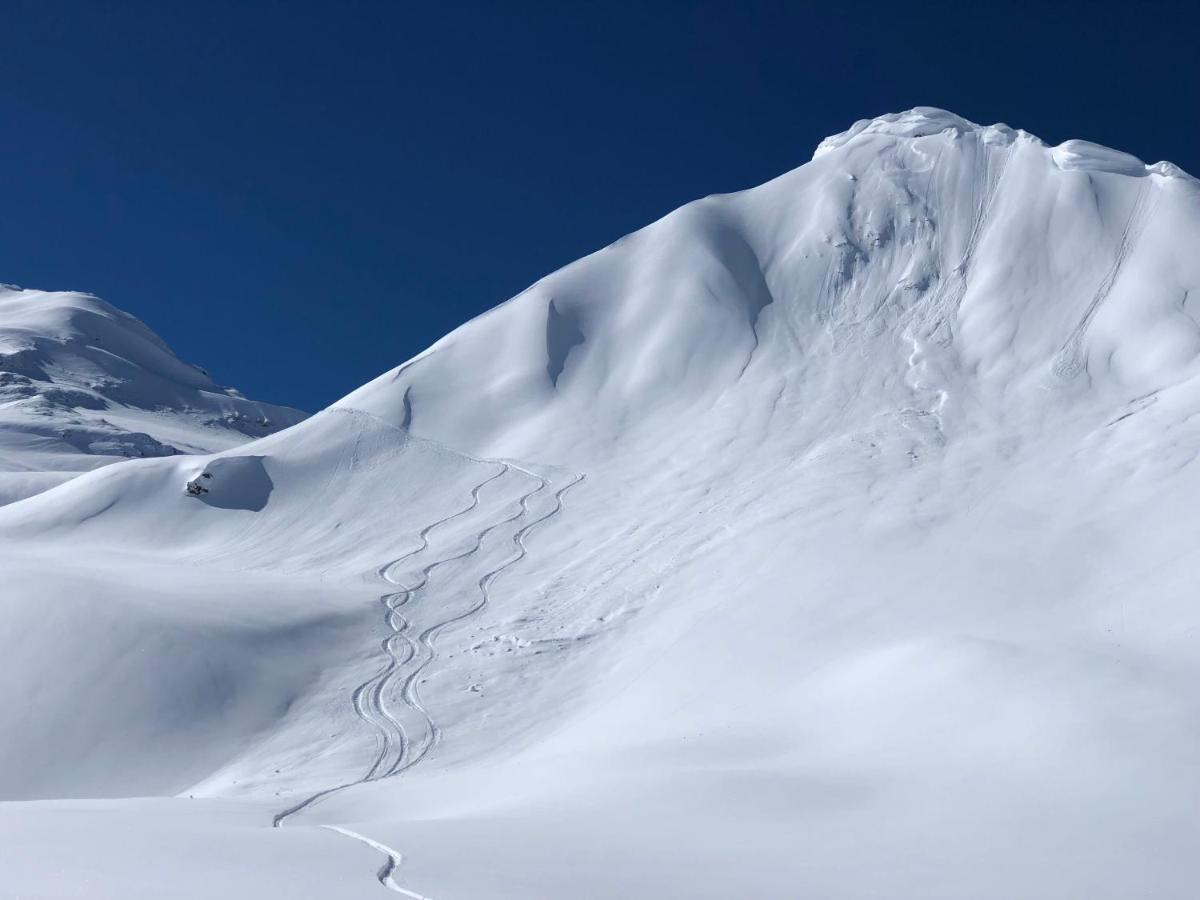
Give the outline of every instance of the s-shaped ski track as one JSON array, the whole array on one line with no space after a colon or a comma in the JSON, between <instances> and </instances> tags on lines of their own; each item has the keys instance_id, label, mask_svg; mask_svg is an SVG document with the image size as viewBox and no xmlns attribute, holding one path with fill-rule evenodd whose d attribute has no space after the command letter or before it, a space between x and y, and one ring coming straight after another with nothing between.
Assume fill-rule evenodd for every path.
<instances>
[{"instance_id":1,"label":"s-shaped ski track","mask_svg":"<svg viewBox=\"0 0 1200 900\"><path fill-rule=\"evenodd\" d=\"M382 669L354 690L351 700L358 716L376 728L382 739L381 752L365 775L353 781L323 789L273 816L273 827L280 828L288 818L312 806L323 799L354 786L400 774L420 762L440 740L442 732L421 701L417 690L420 675L438 658L435 639L440 632L479 613L490 601L490 587L498 576L527 557L526 538L532 531L563 511L565 494L586 477L580 473L555 493L552 509L517 530L512 539L517 552L482 576L477 583L480 599L469 609L426 628L417 639L427 655L405 681L401 695L407 705L421 714L428 725L429 737L415 754L400 722L389 712L383 701L387 686L399 670L415 657L416 647L407 635L408 623L397 611L428 582L431 573L439 567L479 552L488 534L529 514L531 500L550 485L545 478L515 464L500 463L501 469L472 488L469 505L423 528L419 535L419 546L379 569L381 576L401 589L379 598L386 609L385 620L393 633L382 643L389 660ZM437 528L468 514L478 506L480 490L512 469L538 480L536 486L521 497L517 512L477 533L473 546L453 556L444 558L425 567L418 582L411 586L400 585L390 577L396 566L428 549L430 534ZM416 900L431 900L398 884L393 877L403 858L400 853L376 840L338 825L326 824L322 827L359 841L384 854L386 861L375 876L382 886ZM400 748L394 763L381 773L382 765L397 744ZM406 640L410 652L402 659L396 648L397 640Z\"/></svg>"}]
</instances>

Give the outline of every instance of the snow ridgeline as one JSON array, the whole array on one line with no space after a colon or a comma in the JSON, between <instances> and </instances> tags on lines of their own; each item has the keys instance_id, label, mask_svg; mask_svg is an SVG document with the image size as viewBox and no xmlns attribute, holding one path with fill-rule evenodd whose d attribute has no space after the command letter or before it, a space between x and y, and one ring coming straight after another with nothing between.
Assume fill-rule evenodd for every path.
<instances>
[{"instance_id":1,"label":"snow ridgeline","mask_svg":"<svg viewBox=\"0 0 1200 900\"><path fill-rule=\"evenodd\" d=\"M1069 411L1090 398L1106 403L1184 384L1194 377L1200 344L1194 289L1200 279L1196 256L1198 183L1164 162L1147 168L1126 154L1074 140L1054 148L1004 125L981 127L944 111L924 108L864 121L822 143L812 162L750 191L699 200L536 283L520 296L464 325L421 354L341 401L456 447L485 455L546 456L583 463L606 456L614 444L655 446L666 417L685 435L711 412L713 401L747 391L760 406L782 389L807 408L836 405L847 413L936 412L946 428L971 418L970 397L983 415L1023 417L1032 409ZM875 385L865 394L851 384L864 376Z\"/></svg>"}]
</instances>

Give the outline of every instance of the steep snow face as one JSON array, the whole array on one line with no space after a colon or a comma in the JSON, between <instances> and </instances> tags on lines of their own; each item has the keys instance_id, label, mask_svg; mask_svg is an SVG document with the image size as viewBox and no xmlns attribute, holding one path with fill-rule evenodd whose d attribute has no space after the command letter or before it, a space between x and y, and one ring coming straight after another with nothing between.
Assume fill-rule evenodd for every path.
<instances>
[{"instance_id":1,"label":"steep snow face","mask_svg":"<svg viewBox=\"0 0 1200 900\"><path fill-rule=\"evenodd\" d=\"M0 512L0 658L14 660L0 704L0 796L35 802L0 806L0 866L13 890L29 894L370 896L382 883L417 897L485 897L1192 898L1197 880L1200 719L1197 582L1200 311L1200 188L1179 170L1076 140L1054 148L1007 126L980 127L942 110L919 109L862 122L822 143L813 161L753 191L701 200L549 277L313 418L275 435L204 457L147 459L104 468ZM174 793L204 799L62 804L41 799Z\"/></svg>"},{"instance_id":2,"label":"steep snow face","mask_svg":"<svg viewBox=\"0 0 1200 900\"><path fill-rule=\"evenodd\" d=\"M135 318L94 297L76 293L32 291L0 286L0 505L30 495L84 471L122 459L214 451L277 431L305 417L295 410L247 400L234 389L217 386L203 370L179 360L156 334Z\"/></svg>"},{"instance_id":3,"label":"steep snow face","mask_svg":"<svg viewBox=\"0 0 1200 900\"><path fill-rule=\"evenodd\" d=\"M735 397L782 396L798 408L835 407L844 420L907 412L940 429L956 429L975 419L1056 417L1086 401L1114 405L1184 384L1194 376L1200 341L1196 300L1200 285L1200 185L1168 164L1147 167L1129 155L1075 140L1054 148L1004 125L981 127L941 110L921 109L862 122L822 143L811 163L751 191L701 200L536 283L519 297L463 326L421 355L342 400L474 453L524 455L547 453L592 464L618 444L659 443L666 418L683 434ZM790 435L808 436L806 425L797 420Z\"/></svg>"}]
</instances>

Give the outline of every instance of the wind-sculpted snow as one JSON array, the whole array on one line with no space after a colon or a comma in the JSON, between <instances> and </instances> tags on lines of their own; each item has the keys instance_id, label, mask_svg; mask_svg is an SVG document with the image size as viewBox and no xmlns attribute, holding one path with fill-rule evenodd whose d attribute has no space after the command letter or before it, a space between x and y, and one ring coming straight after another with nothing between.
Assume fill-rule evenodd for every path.
<instances>
[{"instance_id":1,"label":"wind-sculpted snow","mask_svg":"<svg viewBox=\"0 0 1200 900\"><path fill-rule=\"evenodd\" d=\"M905 138L920 138L948 134L956 137L981 131L980 127L948 111L930 107L919 107L901 113L887 114L871 119L859 120L845 132L828 137L820 143L814 152L814 158L843 147L853 139L863 135L880 135ZM1001 124L990 127L989 131L1006 136L1012 132L1007 126Z\"/></svg>"},{"instance_id":2,"label":"wind-sculpted snow","mask_svg":"<svg viewBox=\"0 0 1200 900\"><path fill-rule=\"evenodd\" d=\"M1050 148L1028 133L924 108L864 121L823 143L812 161L754 190L700 200L539 282L313 418L277 434L203 457L168 456L111 465L0 511L0 643L9 689L0 696L0 790L22 804L0 804L0 868L12 890L34 895L188 896L475 897L1191 898L1197 881L1200 609L1194 601L1200 433L1200 183L1174 168L1075 140ZM61 804L55 797L176 797Z\"/></svg>"}]
</instances>

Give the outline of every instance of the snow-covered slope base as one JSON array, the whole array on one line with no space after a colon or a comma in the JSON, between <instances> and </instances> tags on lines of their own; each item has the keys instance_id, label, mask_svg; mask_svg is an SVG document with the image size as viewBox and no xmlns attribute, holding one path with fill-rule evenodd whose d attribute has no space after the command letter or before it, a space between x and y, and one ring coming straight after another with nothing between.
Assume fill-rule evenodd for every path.
<instances>
[{"instance_id":1,"label":"snow-covered slope base","mask_svg":"<svg viewBox=\"0 0 1200 900\"><path fill-rule=\"evenodd\" d=\"M218 387L203 371L178 359L158 336L137 319L92 296L75 293L22 290L0 285L0 505L27 497L72 478L80 472L125 459L214 451L266 435L302 420L303 414L291 409L248 401L233 389Z\"/></svg>"},{"instance_id":2,"label":"snow-covered slope base","mask_svg":"<svg viewBox=\"0 0 1200 900\"><path fill-rule=\"evenodd\" d=\"M0 512L0 565L7 574L0 638L7 679L0 716L0 866L7 889L22 897L384 897L385 887L414 898L1191 898L1200 873L1193 849L1200 836L1200 609L1194 602L1200 431L1200 184L1174 168L1077 141L1053 148L1005 126L978 127L944 111L921 109L862 122L823 143L812 162L751 192L702 200L551 276L315 417L281 433L212 456L147 459L99 470Z\"/></svg>"}]
</instances>

